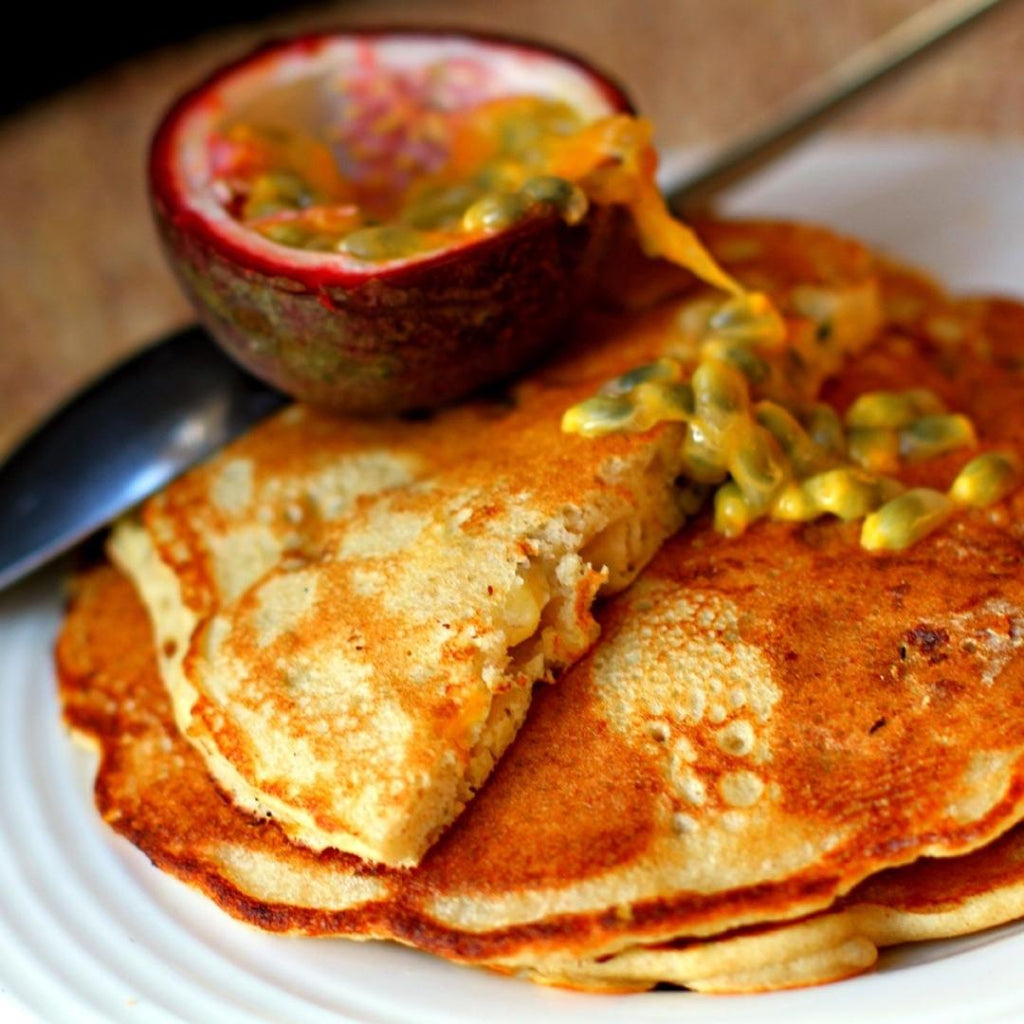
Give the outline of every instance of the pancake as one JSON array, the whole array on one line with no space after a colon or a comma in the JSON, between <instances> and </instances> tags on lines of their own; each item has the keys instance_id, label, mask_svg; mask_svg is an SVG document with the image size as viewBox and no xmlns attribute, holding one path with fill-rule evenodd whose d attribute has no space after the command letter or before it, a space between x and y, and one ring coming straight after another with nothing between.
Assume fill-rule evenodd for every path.
<instances>
[{"instance_id":1,"label":"pancake","mask_svg":"<svg viewBox=\"0 0 1024 1024\"><path fill-rule=\"evenodd\" d=\"M539 687L527 722L481 792L414 871L395 871L334 850L318 854L294 844L277 822L255 817L223 801L197 752L179 736L157 670L147 620L130 585L109 567L85 578L59 640L58 661L66 718L101 749L96 795L102 815L161 867L211 896L228 912L266 929L294 933L393 939L457 960L563 983L637 989L665 980L718 990L764 989L840 977L869 967L875 945L921 935L971 930L1020 913L1018 880L966 886L971 869L954 875L954 896L900 903L884 874L856 890L870 876L926 858L973 857L1024 817L1024 494L1020 489L990 509L962 511L949 525L903 553L872 554L858 547L856 525L827 520L803 525L760 522L738 539L724 540L700 520L665 546L633 586L600 609L602 640L553 687ZM842 408L864 391L914 384L932 389L975 421L983 447L1024 449L1024 307L1004 300L953 302L936 291L931 299L947 318L937 336L927 317L886 333L837 383L828 397ZM946 487L966 457L961 451L906 468L914 484ZM889 268L882 283L887 303L931 285ZM944 904L951 915L930 933L920 920ZM703 971L680 957L722 956ZM856 907L879 905L894 912L872 916ZM934 877L946 860L911 877Z\"/></svg>"},{"instance_id":2,"label":"pancake","mask_svg":"<svg viewBox=\"0 0 1024 1024\"><path fill-rule=\"evenodd\" d=\"M558 958L529 967L526 975L535 982L591 991L619 992L643 991L658 983L670 983L698 991L722 994L751 993L827 983L858 975L876 964L880 948L915 942L938 940L972 934L1024 917L1024 826L1019 825L989 845L966 856L942 859L924 858L908 866L886 870L864 881L826 912L784 925L755 927L709 940L680 940L657 947L635 947L601 960Z\"/></svg>"},{"instance_id":3,"label":"pancake","mask_svg":"<svg viewBox=\"0 0 1024 1024\"><path fill-rule=\"evenodd\" d=\"M522 724L536 680L550 680L592 646L599 629L589 610L597 594L621 591L684 520L692 497L682 479L684 423L664 424L650 432L584 440L561 431L561 414L608 378L664 354L675 342L681 302L668 302L640 316L595 315L581 330L577 347L500 398L447 410L430 419L369 424L343 421L294 406L175 483L114 532L110 554L138 586L155 624L161 669L180 731L199 750L216 781L236 805L278 821L290 837L315 850L334 848L394 866L414 865L477 790ZM790 341L818 351L794 379L809 397L843 356L868 342L878 323L878 300L869 256L861 247L821 231L772 225L708 228L713 243L732 249L747 240L738 271L773 291L790 314ZM816 267L793 282L796 256Z\"/></svg>"}]
</instances>

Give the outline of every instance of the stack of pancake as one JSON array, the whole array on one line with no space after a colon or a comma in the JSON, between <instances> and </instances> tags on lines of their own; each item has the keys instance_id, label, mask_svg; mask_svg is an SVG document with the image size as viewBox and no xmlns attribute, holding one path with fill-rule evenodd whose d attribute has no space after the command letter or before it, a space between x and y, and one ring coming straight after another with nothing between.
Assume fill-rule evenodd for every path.
<instances>
[{"instance_id":1,"label":"stack of pancake","mask_svg":"<svg viewBox=\"0 0 1024 1024\"><path fill-rule=\"evenodd\" d=\"M687 276L655 267L623 268L631 311L592 313L565 354L507 391L421 420L358 424L291 407L170 487L113 532L110 564L82 573L57 648L66 721L101 752L95 795L102 816L157 864L258 927L289 933L397 940L446 957L554 984L605 991L641 990L663 982L714 992L756 991L833 980L867 970L884 944L962 934L1024 914L1024 798L1024 490L989 508L961 510L949 524L904 552L868 553L858 546L859 524L828 518L804 524L760 522L736 540L716 535L678 461L683 424L587 440L560 431L561 413L619 373L662 356L687 305L705 298ZM809 324L844 366L834 380L809 384L840 411L865 391L924 386L973 419L982 447L1024 452L1024 307L1000 300L952 300L933 284L825 231L776 224L706 224L700 230L716 257L746 285L769 292L794 332ZM907 483L944 489L971 455L960 451L906 467Z\"/></svg>"}]
</instances>

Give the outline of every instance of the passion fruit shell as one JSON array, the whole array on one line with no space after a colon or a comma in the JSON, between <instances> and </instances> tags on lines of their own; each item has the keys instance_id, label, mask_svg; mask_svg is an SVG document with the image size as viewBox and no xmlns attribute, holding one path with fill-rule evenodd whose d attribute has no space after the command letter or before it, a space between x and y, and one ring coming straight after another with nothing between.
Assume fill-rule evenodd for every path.
<instances>
[{"instance_id":1,"label":"passion fruit shell","mask_svg":"<svg viewBox=\"0 0 1024 1024\"><path fill-rule=\"evenodd\" d=\"M212 335L236 360L262 379L307 402L347 412L377 414L438 405L511 375L550 350L594 285L596 268L614 235L615 211L593 206L579 223L571 225L554 209L541 205L513 225L490 235L471 237L453 247L379 262L364 262L342 252L313 252L281 245L246 227L227 212L214 187L209 138L228 119L291 116L324 127L331 95L344 95L346 76L377 68L382 75L430 67L431 74L418 77L444 87L444 103L454 110L515 94L564 100L588 121L633 109L622 88L575 57L541 45L503 38L447 32L372 30L323 34L269 44L213 75L173 105L155 134L150 157L151 196L159 231L173 267Z\"/></svg>"}]
</instances>

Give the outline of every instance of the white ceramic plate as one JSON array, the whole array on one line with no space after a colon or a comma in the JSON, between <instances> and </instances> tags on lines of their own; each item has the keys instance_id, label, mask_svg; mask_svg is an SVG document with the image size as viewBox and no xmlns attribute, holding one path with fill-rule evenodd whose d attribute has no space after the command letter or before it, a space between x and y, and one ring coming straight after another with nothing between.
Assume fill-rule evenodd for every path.
<instances>
[{"instance_id":1,"label":"white ceramic plate","mask_svg":"<svg viewBox=\"0 0 1024 1024\"><path fill-rule=\"evenodd\" d=\"M153 869L143 856L101 824L91 805L92 757L74 748L60 726L50 657L60 609L59 573L51 571L0 597L0 1020L171 1022L433 1022L659 1022L907 1021L1024 1020L1024 924L1007 926L962 941L927 944L886 953L878 972L837 985L765 996L716 998L669 991L622 997L589 996L552 990L460 967L394 945L277 938L239 925L196 894ZM786 216L833 225L928 268L956 288L1024 293L1024 147L947 141L859 141L826 138L749 186L728 205L734 213Z\"/></svg>"}]
</instances>

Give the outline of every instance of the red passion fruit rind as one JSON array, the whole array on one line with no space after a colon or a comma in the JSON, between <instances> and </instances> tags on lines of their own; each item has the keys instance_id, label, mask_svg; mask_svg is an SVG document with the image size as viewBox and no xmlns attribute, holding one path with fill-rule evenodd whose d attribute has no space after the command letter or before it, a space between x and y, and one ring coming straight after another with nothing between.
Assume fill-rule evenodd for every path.
<instances>
[{"instance_id":1,"label":"red passion fruit rind","mask_svg":"<svg viewBox=\"0 0 1024 1024\"><path fill-rule=\"evenodd\" d=\"M237 124L269 133L299 129L328 144L341 171L356 180L394 168L428 169L447 158L416 133L424 110L452 114L518 95L566 103L585 125L615 114L632 113L631 103L618 85L577 58L545 46L508 39L451 32L356 30L272 43L220 70L176 102L157 129L150 155L150 189L156 221L172 266L208 329L229 354L256 375L302 400L351 413L380 414L436 405L513 374L547 351L589 293L598 263L612 241L617 211L594 203L574 222L544 203L501 230L455 238L442 247L366 261L337 246L326 252L279 243L247 225L230 207L216 174L216 140ZM338 123L356 126L358 138L344 138ZM371 103L373 117L359 117L359 103ZM389 110L388 93L401 97Z\"/></svg>"}]
</instances>

